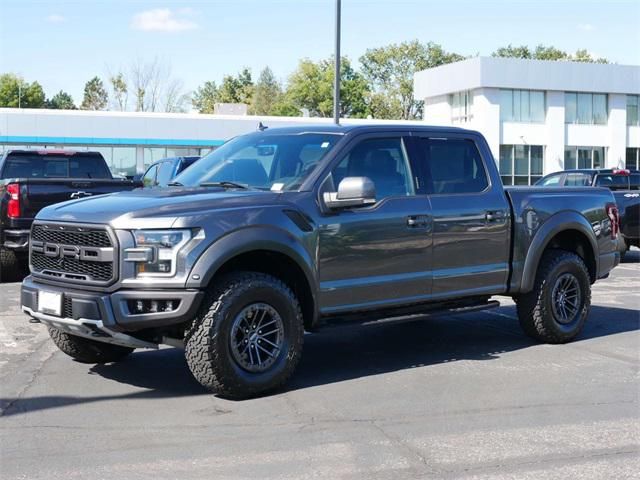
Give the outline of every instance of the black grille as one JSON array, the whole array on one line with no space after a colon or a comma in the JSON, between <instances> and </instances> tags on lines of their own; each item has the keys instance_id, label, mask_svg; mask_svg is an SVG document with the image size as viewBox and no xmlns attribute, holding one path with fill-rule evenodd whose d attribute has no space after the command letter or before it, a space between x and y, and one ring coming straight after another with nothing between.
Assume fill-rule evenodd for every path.
<instances>
[{"instance_id":1,"label":"black grille","mask_svg":"<svg viewBox=\"0 0 640 480\"><path fill-rule=\"evenodd\" d=\"M102 283L106 283L114 279L114 263L110 261L92 261L76 258L72 255L68 256L60 255L49 256L45 255L45 251L49 251L56 246L69 246L99 248L115 248L106 230L100 229L82 229L72 226L65 226L63 230L57 225L50 225L34 224L31 237L33 243L42 242L36 249L32 244L31 255L31 266L34 273L63 281L73 281L77 282L90 281ZM46 249L48 244L54 244L52 248Z\"/></svg>"},{"instance_id":2,"label":"black grille","mask_svg":"<svg viewBox=\"0 0 640 480\"><path fill-rule=\"evenodd\" d=\"M113 274L113 265L109 262L91 262L70 258L54 258L32 252L31 262L34 269L40 272L46 270L65 273L66 278L70 278L70 275L89 276L94 280L99 281L107 281L111 279ZM84 278L78 278L79 281Z\"/></svg>"},{"instance_id":3,"label":"black grille","mask_svg":"<svg viewBox=\"0 0 640 480\"><path fill-rule=\"evenodd\" d=\"M65 318L73 318L72 305L72 299L64 294L63 308L62 311L62 317Z\"/></svg>"},{"instance_id":4,"label":"black grille","mask_svg":"<svg viewBox=\"0 0 640 480\"><path fill-rule=\"evenodd\" d=\"M48 229L41 225L34 225L32 232L32 239L41 241L67 245L75 245L91 247L112 247L111 241L105 230L71 231L56 230L54 226Z\"/></svg>"}]
</instances>

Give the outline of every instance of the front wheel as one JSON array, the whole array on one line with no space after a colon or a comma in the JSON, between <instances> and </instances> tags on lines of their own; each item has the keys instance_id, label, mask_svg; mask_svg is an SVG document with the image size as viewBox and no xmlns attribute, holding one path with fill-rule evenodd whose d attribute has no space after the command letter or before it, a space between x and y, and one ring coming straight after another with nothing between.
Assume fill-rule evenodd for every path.
<instances>
[{"instance_id":1,"label":"front wheel","mask_svg":"<svg viewBox=\"0 0 640 480\"><path fill-rule=\"evenodd\" d=\"M90 339L69 334L53 327L49 327L49 335L58 348L63 352L77 361L83 363L90 363L97 364L115 362L121 360L132 352L135 349L127 347L96 341Z\"/></svg>"},{"instance_id":2,"label":"front wheel","mask_svg":"<svg viewBox=\"0 0 640 480\"><path fill-rule=\"evenodd\" d=\"M517 311L521 326L528 335L542 342L557 344L571 341L580 333L583 328L590 309L591 287L589 274L582 258L571 252L560 250L550 250L544 253L539 266L533 290L518 297L517 302Z\"/></svg>"},{"instance_id":3,"label":"front wheel","mask_svg":"<svg viewBox=\"0 0 640 480\"><path fill-rule=\"evenodd\" d=\"M273 390L284 384L293 372L301 356L304 330L300 305L292 290L278 279L266 274L249 272L239 272L221 277L209 291L195 320L185 336L185 354L188 365L193 375L204 387L225 398L240 399L251 397Z\"/></svg>"}]
</instances>

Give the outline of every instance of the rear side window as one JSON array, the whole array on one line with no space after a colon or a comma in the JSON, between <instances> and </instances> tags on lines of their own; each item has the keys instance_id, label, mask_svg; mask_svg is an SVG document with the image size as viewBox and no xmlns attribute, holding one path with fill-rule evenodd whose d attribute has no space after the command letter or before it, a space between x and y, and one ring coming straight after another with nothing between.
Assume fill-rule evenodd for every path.
<instances>
[{"instance_id":1,"label":"rear side window","mask_svg":"<svg viewBox=\"0 0 640 480\"><path fill-rule=\"evenodd\" d=\"M556 175L553 175L546 178L541 181L538 185L543 186L559 186L561 178L560 174Z\"/></svg>"},{"instance_id":2,"label":"rear side window","mask_svg":"<svg viewBox=\"0 0 640 480\"><path fill-rule=\"evenodd\" d=\"M567 173L564 186L591 186L591 177L589 174L581 173Z\"/></svg>"},{"instance_id":3,"label":"rear side window","mask_svg":"<svg viewBox=\"0 0 640 480\"><path fill-rule=\"evenodd\" d=\"M596 178L595 185L597 186L613 188L622 189L629 189L629 176L625 175L599 174Z\"/></svg>"},{"instance_id":4,"label":"rear side window","mask_svg":"<svg viewBox=\"0 0 640 480\"><path fill-rule=\"evenodd\" d=\"M440 194L480 193L488 187L488 180L482 159L474 141L465 139L434 139L420 138L419 145L424 154L424 160L425 164L421 176L420 183L428 193Z\"/></svg>"},{"instance_id":5,"label":"rear side window","mask_svg":"<svg viewBox=\"0 0 640 480\"><path fill-rule=\"evenodd\" d=\"M111 175L104 161L101 156L77 154L71 156L67 155L42 155L35 153L17 154L11 154L7 157L2 175L5 178L77 178L110 179Z\"/></svg>"}]
</instances>

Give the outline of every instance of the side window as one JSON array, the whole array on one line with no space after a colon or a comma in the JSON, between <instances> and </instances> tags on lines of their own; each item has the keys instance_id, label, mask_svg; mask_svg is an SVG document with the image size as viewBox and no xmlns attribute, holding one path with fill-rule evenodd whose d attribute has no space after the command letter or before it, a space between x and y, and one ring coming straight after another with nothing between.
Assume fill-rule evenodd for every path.
<instances>
[{"instance_id":1,"label":"side window","mask_svg":"<svg viewBox=\"0 0 640 480\"><path fill-rule=\"evenodd\" d=\"M373 181L376 189L376 201L391 196L406 196L414 193L407 159L401 138L388 138L382 139L376 138L362 141L349 152L332 171L332 177L336 190L340 182L347 177L368 177Z\"/></svg>"},{"instance_id":2,"label":"side window","mask_svg":"<svg viewBox=\"0 0 640 480\"><path fill-rule=\"evenodd\" d=\"M556 174L558 175L553 175L548 177L541 181L540 185L543 186L559 186L560 184L561 174Z\"/></svg>"},{"instance_id":3,"label":"side window","mask_svg":"<svg viewBox=\"0 0 640 480\"><path fill-rule=\"evenodd\" d=\"M424 158L426 162L419 182L424 185L426 191L435 194L480 193L488 187L488 181L482 158L473 140L459 139L434 139L420 138L419 145L425 154Z\"/></svg>"},{"instance_id":4,"label":"side window","mask_svg":"<svg viewBox=\"0 0 640 480\"><path fill-rule=\"evenodd\" d=\"M143 183L144 187L148 187L155 186L156 184L156 174L158 169L158 165L152 165L154 166L150 167L144 175L143 179Z\"/></svg>"},{"instance_id":5,"label":"side window","mask_svg":"<svg viewBox=\"0 0 640 480\"><path fill-rule=\"evenodd\" d=\"M173 162L166 161L159 164L159 166L156 178L156 184L161 186L165 186L171 181L173 172L174 170L174 166Z\"/></svg>"},{"instance_id":6,"label":"side window","mask_svg":"<svg viewBox=\"0 0 640 480\"><path fill-rule=\"evenodd\" d=\"M567 186L591 186L591 179L590 175L583 173L568 173L564 185Z\"/></svg>"}]
</instances>

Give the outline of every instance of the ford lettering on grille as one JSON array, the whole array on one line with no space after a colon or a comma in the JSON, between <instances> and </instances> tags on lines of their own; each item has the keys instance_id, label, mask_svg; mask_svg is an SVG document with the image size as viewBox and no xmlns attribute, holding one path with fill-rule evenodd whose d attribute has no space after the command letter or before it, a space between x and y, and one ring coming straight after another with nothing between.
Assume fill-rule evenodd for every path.
<instances>
[{"instance_id":1,"label":"ford lettering on grille","mask_svg":"<svg viewBox=\"0 0 640 480\"><path fill-rule=\"evenodd\" d=\"M106 230L79 226L65 225L34 224L31 239L31 265L33 273L53 279L63 279L67 281L89 282L98 285L105 285L114 280L116 271L116 250L114 243Z\"/></svg>"}]
</instances>

